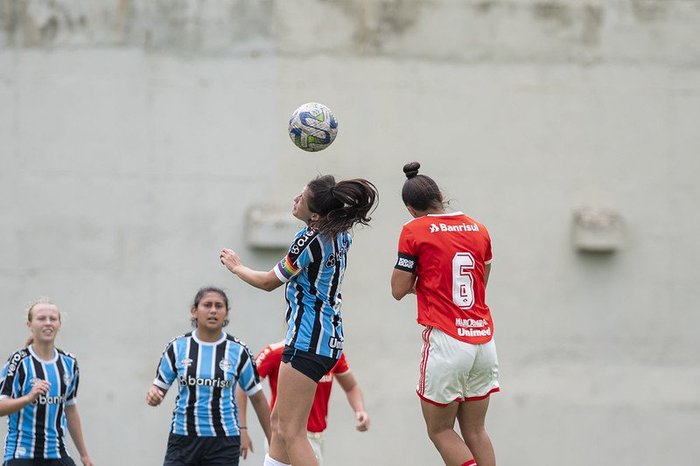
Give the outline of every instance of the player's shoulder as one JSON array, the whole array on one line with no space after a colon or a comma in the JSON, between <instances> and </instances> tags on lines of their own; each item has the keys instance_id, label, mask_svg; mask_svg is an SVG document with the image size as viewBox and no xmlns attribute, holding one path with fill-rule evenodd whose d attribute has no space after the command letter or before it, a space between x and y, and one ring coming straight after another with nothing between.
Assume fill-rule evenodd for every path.
<instances>
[{"instance_id":1,"label":"player's shoulder","mask_svg":"<svg viewBox=\"0 0 700 466\"><path fill-rule=\"evenodd\" d=\"M28 347L24 347L16 350L11 354L7 360L7 364L18 364L23 360L31 356L31 354Z\"/></svg>"},{"instance_id":2,"label":"player's shoulder","mask_svg":"<svg viewBox=\"0 0 700 466\"><path fill-rule=\"evenodd\" d=\"M73 361L77 361L77 357L72 353L61 349L60 348L56 348L57 353L62 357Z\"/></svg>"},{"instance_id":3,"label":"player's shoulder","mask_svg":"<svg viewBox=\"0 0 700 466\"><path fill-rule=\"evenodd\" d=\"M226 334L225 340L230 343L230 348L232 349L241 348L250 353L250 350L246 342L237 337L227 333Z\"/></svg>"},{"instance_id":4,"label":"player's shoulder","mask_svg":"<svg viewBox=\"0 0 700 466\"><path fill-rule=\"evenodd\" d=\"M192 331L185 333L177 336L173 338L166 344L166 348L172 346L189 339L192 339L193 335Z\"/></svg>"},{"instance_id":5,"label":"player's shoulder","mask_svg":"<svg viewBox=\"0 0 700 466\"><path fill-rule=\"evenodd\" d=\"M306 227L298 232L293 241L290 247L290 254L297 255L307 248L313 243L320 240L321 238L319 230L311 227Z\"/></svg>"},{"instance_id":6,"label":"player's shoulder","mask_svg":"<svg viewBox=\"0 0 700 466\"><path fill-rule=\"evenodd\" d=\"M13 352L10 356L5 364L3 365L2 370L0 377L12 377L18 369L18 368L22 366L23 362L28 359L31 355L28 348L22 348Z\"/></svg>"},{"instance_id":7,"label":"player's shoulder","mask_svg":"<svg viewBox=\"0 0 700 466\"><path fill-rule=\"evenodd\" d=\"M258 364L264 360L273 357L277 356L281 358L285 345L285 341L283 340L273 343L269 344L262 348L259 352L256 357L256 361Z\"/></svg>"}]
</instances>

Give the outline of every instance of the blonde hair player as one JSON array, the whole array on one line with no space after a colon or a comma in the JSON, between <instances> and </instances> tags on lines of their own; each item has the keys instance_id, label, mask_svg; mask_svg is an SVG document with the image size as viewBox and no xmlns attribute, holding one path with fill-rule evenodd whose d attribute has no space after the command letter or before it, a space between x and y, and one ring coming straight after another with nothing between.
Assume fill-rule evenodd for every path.
<instances>
[{"instance_id":1,"label":"blonde hair player","mask_svg":"<svg viewBox=\"0 0 700 466\"><path fill-rule=\"evenodd\" d=\"M80 417L76 403L79 380L78 362L73 355L55 347L55 341L61 326L61 315L56 305L47 298L40 298L27 309L27 326L31 334L24 347L11 354L0 374L0 416L8 416L8 432L5 443L4 466L75 466L74 462L67 452L65 434L67 428L79 454L83 466L93 466L83 436Z\"/></svg>"},{"instance_id":2,"label":"blonde hair player","mask_svg":"<svg viewBox=\"0 0 700 466\"><path fill-rule=\"evenodd\" d=\"M398 256L391 278L392 296L399 300L412 293L416 293L418 313L417 322L424 327L422 334L423 342L419 381L417 389L429 437L447 466L495 466L495 457L491 441L485 429L485 419L491 394L499 390L496 347L493 338L493 321L484 297L491 267L492 254L490 237L484 225L460 212L447 213L442 193L433 179L419 173L420 163L412 162L404 166L405 181L402 190L402 199L413 219L403 225L398 242ZM454 429L457 420L462 438Z\"/></svg>"}]
</instances>

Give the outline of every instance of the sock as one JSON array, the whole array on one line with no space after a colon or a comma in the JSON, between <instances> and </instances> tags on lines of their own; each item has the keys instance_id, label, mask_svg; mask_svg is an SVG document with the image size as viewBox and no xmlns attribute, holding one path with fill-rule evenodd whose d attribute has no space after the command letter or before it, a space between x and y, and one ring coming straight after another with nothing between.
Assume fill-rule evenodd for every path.
<instances>
[{"instance_id":1,"label":"sock","mask_svg":"<svg viewBox=\"0 0 700 466\"><path fill-rule=\"evenodd\" d=\"M477 464L475 460L473 459L470 460L462 464L461 466L477 466Z\"/></svg>"},{"instance_id":2,"label":"sock","mask_svg":"<svg viewBox=\"0 0 700 466\"><path fill-rule=\"evenodd\" d=\"M283 463L276 460L270 457L269 454L266 454L263 466L292 466L289 464Z\"/></svg>"}]
</instances>

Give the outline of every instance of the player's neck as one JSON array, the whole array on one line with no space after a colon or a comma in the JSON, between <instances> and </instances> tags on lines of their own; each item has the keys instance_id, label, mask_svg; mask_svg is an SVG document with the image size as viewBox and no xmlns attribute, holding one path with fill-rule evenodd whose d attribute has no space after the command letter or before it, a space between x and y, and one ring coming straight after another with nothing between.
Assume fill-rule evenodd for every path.
<instances>
[{"instance_id":1,"label":"player's neck","mask_svg":"<svg viewBox=\"0 0 700 466\"><path fill-rule=\"evenodd\" d=\"M40 342L34 341L32 344L32 348L35 354L42 360L48 361L53 359L54 355L55 349L53 342Z\"/></svg>"},{"instance_id":2,"label":"player's neck","mask_svg":"<svg viewBox=\"0 0 700 466\"><path fill-rule=\"evenodd\" d=\"M199 327L196 331L197 337L200 341L208 343L213 343L218 341L222 336L222 329L217 329L213 330Z\"/></svg>"}]
</instances>

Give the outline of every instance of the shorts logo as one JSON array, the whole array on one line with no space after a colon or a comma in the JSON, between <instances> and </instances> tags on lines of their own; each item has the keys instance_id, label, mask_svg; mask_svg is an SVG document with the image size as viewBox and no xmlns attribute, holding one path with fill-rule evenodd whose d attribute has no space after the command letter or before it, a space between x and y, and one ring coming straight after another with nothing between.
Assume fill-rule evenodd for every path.
<instances>
[{"instance_id":1,"label":"shorts logo","mask_svg":"<svg viewBox=\"0 0 700 466\"><path fill-rule=\"evenodd\" d=\"M232 365L231 361L230 361L227 359L222 359L219 363L219 367L222 371L226 372L231 370L233 366Z\"/></svg>"},{"instance_id":2,"label":"shorts logo","mask_svg":"<svg viewBox=\"0 0 700 466\"><path fill-rule=\"evenodd\" d=\"M340 339L335 337L331 337L329 340L329 344L330 348L335 349L342 350L344 345L344 341Z\"/></svg>"}]
</instances>

